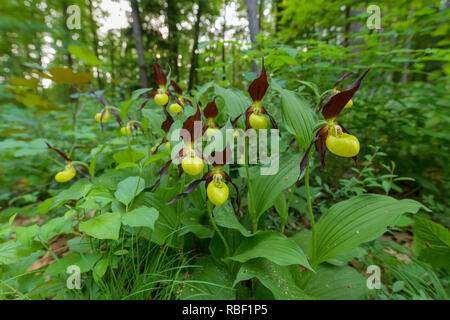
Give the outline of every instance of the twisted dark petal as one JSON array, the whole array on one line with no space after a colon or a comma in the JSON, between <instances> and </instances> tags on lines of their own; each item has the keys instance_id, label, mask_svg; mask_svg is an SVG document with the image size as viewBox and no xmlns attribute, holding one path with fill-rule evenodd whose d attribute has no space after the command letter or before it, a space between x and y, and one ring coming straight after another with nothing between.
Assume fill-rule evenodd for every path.
<instances>
[{"instance_id":1,"label":"twisted dark petal","mask_svg":"<svg viewBox=\"0 0 450 320\"><path fill-rule=\"evenodd\" d=\"M134 140L134 133L133 124L131 123L127 125L129 125L131 135L133 140Z\"/></svg>"},{"instance_id":2,"label":"twisted dark petal","mask_svg":"<svg viewBox=\"0 0 450 320\"><path fill-rule=\"evenodd\" d=\"M183 92L180 86L173 80L170 81L170 82L172 86L173 87L175 92L180 95L184 94L183 93Z\"/></svg>"},{"instance_id":3,"label":"twisted dark petal","mask_svg":"<svg viewBox=\"0 0 450 320\"><path fill-rule=\"evenodd\" d=\"M148 99L144 102L142 104L138 110L139 111L141 111L145 106L151 99L150 98Z\"/></svg>"},{"instance_id":4,"label":"twisted dark petal","mask_svg":"<svg viewBox=\"0 0 450 320\"><path fill-rule=\"evenodd\" d=\"M340 92L330 97L330 98L325 105L322 110L322 114L327 121L336 118L344 108L345 106L353 96L360 86L361 82L370 70L370 68L365 71L357 81L348 89Z\"/></svg>"},{"instance_id":5,"label":"twisted dark petal","mask_svg":"<svg viewBox=\"0 0 450 320\"><path fill-rule=\"evenodd\" d=\"M267 111L264 107L261 107L261 111L262 113L267 115L269 118L273 128L275 129L279 129L278 128L277 124L275 120ZM281 137L281 133L279 130L279 134Z\"/></svg>"},{"instance_id":6,"label":"twisted dark petal","mask_svg":"<svg viewBox=\"0 0 450 320\"><path fill-rule=\"evenodd\" d=\"M157 153L159 148L163 143L167 142L167 137L165 136L162 140L156 147L155 149L152 153L152 154L156 154Z\"/></svg>"},{"instance_id":7,"label":"twisted dark petal","mask_svg":"<svg viewBox=\"0 0 450 320\"><path fill-rule=\"evenodd\" d=\"M90 85L91 91L100 103L101 103L105 106L108 106L108 104L104 98L98 95L94 90L92 86L93 85Z\"/></svg>"},{"instance_id":8,"label":"twisted dark petal","mask_svg":"<svg viewBox=\"0 0 450 320\"><path fill-rule=\"evenodd\" d=\"M78 172L83 176L89 180L90 181L91 181L90 176L84 172L79 168L78 169L75 165L74 168L77 172Z\"/></svg>"},{"instance_id":9,"label":"twisted dark petal","mask_svg":"<svg viewBox=\"0 0 450 320\"><path fill-rule=\"evenodd\" d=\"M188 99L186 98L184 98L184 100L186 103L187 104L191 106L193 106L192 102Z\"/></svg>"},{"instance_id":10,"label":"twisted dark petal","mask_svg":"<svg viewBox=\"0 0 450 320\"><path fill-rule=\"evenodd\" d=\"M143 135L143 136L147 136L146 135L144 131L143 128L140 123L134 123L134 126L141 130L141 131Z\"/></svg>"},{"instance_id":11,"label":"twisted dark petal","mask_svg":"<svg viewBox=\"0 0 450 320\"><path fill-rule=\"evenodd\" d=\"M361 69L356 69L358 70L351 71L345 74L334 84L334 88L336 88L340 83L341 82L350 76L350 75L359 73Z\"/></svg>"},{"instance_id":12,"label":"twisted dark petal","mask_svg":"<svg viewBox=\"0 0 450 320\"><path fill-rule=\"evenodd\" d=\"M174 120L170 114L168 113L167 108L163 108L163 111L166 116L166 120L162 123L161 128L166 134L169 132L171 127L174 122Z\"/></svg>"},{"instance_id":13,"label":"twisted dark petal","mask_svg":"<svg viewBox=\"0 0 450 320\"><path fill-rule=\"evenodd\" d=\"M158 84L158 86L164 86L167 84L167 80L166 76L164 72L158 64L156 59L154 59L153 70L154 68L154 82Z\"/></svg>"},{"instance_id":14,"label":"twisted dark petal","mask_svg":"<svg viewBox=\"0 0 450 320\"><path fill-rule=\"evenodd\" d=\"M174 96L174 98L178 105L179 104L181 106L184 111L184 106L182 102L179 100L177 96Z\"/></svg>"},{"instance_id":15,"label":"twisted dark petal","mask_svg":"<svg viewBox=\"0 0 450 320\"><path fill-rule=\"evenodd\" d=\"M357 157L358 156L356 156L352 157L352 158L354 162L356 167L358 166Z\"/></svg>"},{"instance_id":16,"label":"twisted dark petal","mask_svg":"<svg viewBox=\"0 0 450 320\"><path fill-rule=\"evenodd\" d=\"M247 131L250 127L251 128L249 121L249 118L252 113L253 113L254 107L255 106L252 106L248 108L245 112L245 123L246 129Z\"/></svg>"},{"instance_id":17,"label":"twisted dark petal","mask_svg":"<svg viewBox=\"0 0 450 320\"><path fill-rule=\"evenodd\" d=\"M235 190L237 195L236 200L236 202L238 206L237 212L239 212L240 208L240 193L238 188L234 183L230 177L225 172L221 172L222 176L224 179L232 184Z\"/></svg>"},{"instance_id":18,"label":"twisted dark petal","mask_svg":"<svg viewBox=\"0 0 450 320\"><path fill-rule=\"evenodd\" d=\"M309 153L311 148L314 142L315 143L318 139L317 135L316 137L314 137L306 151L303 158L302 159L300 163L300 174L299 178L305 169L308 163L309 159Z\"/></svg>"},{"instance_id":19,"label":"twisted dark petal","mask_svg":"<svg viewBox=\"0 0 450 320\"><path fill-rule=\"evenodd\" d=\"M106 112L105 107L102 111L100 121L101 128L102 132L104 132L104 128L103 119L104 115Z\"/></svg>"},{"instance_id":20,"label":"twisted dark petal","mask_svg":"<svg viewBox=\"0 0 450 320\"><path fill-rule=\"evenodd\" d=\"M200 109L198 106L195 114L187 118L185 122L183 124L183 129L187 130L189 132L190 136L190 141L185 141L185 143L190 143L195 141L199 138L201 138L202 134L201 130L197 130L199 131L198 133L195 129L195 123L197 122L201 122L201 114Z\"/></svg>"},{"instance_id":21,"label":"twisted dark petal","mask_svg":"<svg viewBox=\"0 0 450 320\"><path fill-rule=\"evenodd\" d=\"M252 101L261 101L263 98L269 86L269 84L267 80L266 70L264 64L264 58L262 61L262 68L260 76L253 81L250 85L248 91L252 99Z\"/></svg>"},{"instance_id":22,"label":"twisted dark petal","mask_svg":"<svg viewBox=\"0 0 450 320\"><path fill-rule=\"evenodd\" d=\"M236 118L231 121L231 126L232 124L233 129L235 129L237 122L242 115L244 115L244 113L240 113L242 114L239 114Z\"/></svg>"},{"instance_id":23,"label":"twisted dark petal","mask_svg":"<svg viewBox=\"0 0 450 320\"><path fill-rule=\"evenodd\" d=\"M179 174L178 177L182 177L180 176L182 175L184 171L182 167L182 164L181 163L179 164L178 165Z\"/></svg>"},{"instance_id":24,"label":"twisted dark petal","mask_svg":"<svg viewBox=\"0 0 450 320\"><path fill-rule=\"evenodd\" d=\"M122 123L119 113L118 114L115 110L111 109L109 111L113 114L120 127L122 126Z\"/></svg>"},{"instance_id":25,"label":"twisted dark petal","mask_svg":"<svg viewBox=\"0 0 450 320\"><path fill-rule=\"evenodd\" d=\"M72 161L64 152L59 149L53 147L47 142L45 142L48 148L56 152L67 161L70 162Z\"/></svg>"},{"instance_id":26,"label":"twisted dark petal","mask_svg":"<svg viewBox=\"0 0 450 320\"><path fill-rule=\"evenodd\" d=\"M328 135L328 126L326 125L320 129L316 136L318 137L318 142L317 140L315 144L316 148L317 153L318 152L321 159L321 164L323 169L325 166L325 154L327 149L326 144L326 139Z\"/></svg>"},{"instance_id":27,"label":"twisted dark petal","mask_svg":"<svg viewBox=\"0 0 450 320\"><path fill-rule=\"evenodd\" d=\"M151 191L153 192L159 185L162 178L167 174L169 167L172 162L172 160L169 160L163 167L160 172L159 174L160 176L158 180L156 182Z\"/></svg>"},{"instance_id":28,"label":"twisted dark petal","mask_svg":"<svg viewBox=\"0 0 450 320\"><path fill-rule=\"evenodd\" d=\"M174 199L167 203L167 205L171 204L175 202L180 199L183 195L186 195L194 191L201 182L206 180L208 177L210 173L210 171L208 171L203 177L199 179L192 182L181 194L177 195Z\"/></svg>"}]
</instances>

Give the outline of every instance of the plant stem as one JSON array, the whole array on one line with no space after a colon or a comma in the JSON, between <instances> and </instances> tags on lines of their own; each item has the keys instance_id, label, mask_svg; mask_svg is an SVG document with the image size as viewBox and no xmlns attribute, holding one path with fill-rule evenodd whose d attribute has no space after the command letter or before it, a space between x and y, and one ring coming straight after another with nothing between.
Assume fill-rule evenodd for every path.
<instances>
[{"instance_id":1,"label":"plant stem","mask_svg":"<svg viewBox=\"0 0 450 320\"><path fill-rule=\"evenodd\" d=\"M207 205L208 209L208 213L213 227L218 234L222 241L225 247L227 257L230 257L230 250L227 242L220 230L216 224L212 214L212 204L208 201Z\"/></svg>"},{"instance_id":2,"label":"plant stem","mask_svg":"<svg viewBox=\"0 0 450 320\"><path fill-rule=\"evenodd\" d=\"M287 222L287 219L289 211L290 206L293 199L293 197L296 185L296 183L295 181L291 187L290 195L288 201L286 208L285 217L286 215L286 220L281 222L281 227L280 232L283 233L284 233L285 226Z\"/></svg>"},{"instance_id":3,"label":"plant stem","mask_svg":"<svg viewBox=\"0 0 450 320\"><path fill-rule=\"evenodd\" d=\"M250 175L248 158L249 150L249 145L247 137L245 140L245 164L247 180L248 187L249 197L248 203L252 203L253 208L254 208L253 195L251 182ZM253 233L256 233L258 224L258 220L256 216L256 213L251 210L250 211L250 206L248 205L249 212L251 216L253 225Z\"/></svg>"},{"instance_id":4,"label":"plant stem","mask_svg":"<svg viewBox=\"0 0 450 320\"><path fill-rule=\"evenodd\" d=\"M316 231L315 230L315 222L312 207L311 197L310 193L309 182L309 169L310 165L308 160L307 166L306 164L305 179L305 183L307 202L310 221L312 234L311 235L310 249L309 251L312 262L312 267L315 268L314 262L315 246Z\"/></svg>"}]
</instances>

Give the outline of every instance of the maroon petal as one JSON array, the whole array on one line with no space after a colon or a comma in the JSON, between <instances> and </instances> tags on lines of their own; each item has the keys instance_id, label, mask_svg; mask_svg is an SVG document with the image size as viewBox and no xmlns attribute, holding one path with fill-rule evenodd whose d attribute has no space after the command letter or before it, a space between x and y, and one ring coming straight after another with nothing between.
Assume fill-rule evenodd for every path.
<instances>
[{"instance_id":1,"label":"maroon petal","mask_svg":"<svg viewBox=\"0 0 450 320\"><path fill-rule=\"evenodd\" d=\"M244 113L241 114L236 117L236 118L231 121L231 124L233 128L234 130L239 119L243 114L244 116Z\"/></svg>"},{"instance_id":2,"label":"maroon petal","mask_svg":"<svg viewBox=\"0 0 450 320\"><path fill-rule=\"evenodd\" d=\"M277 124L275 120L267 111L264 107L259 107L261 108L261 112L264 114L266 114L269 118L273 128L275 129L279 129L278 128ZM281 133L279 131L279 133L281 137Z\"/></svg>"},{"instance_id":3,"label":"maroon petal","mask_svg":"<svg viewBox=\"0 0 450 320\"><path fill-rule=\"evenodd\" d=\"M238 206L238 208L237 212L239 212L240 208L240 195L238 187L237 187L229 176L225 172L221 172L223 178L227 181L231 183L235 189L237 197L236 198L236 202Z\"/></svg>"},{"instance_id":4,"label":"maroon petal","mask_svg":"<svg viewBox=\"0 0 450 320\"><path fill-rule=\"evenodd\" d=\"M348 89L340 92L330 97L330 98L325 105L322 110L322 114L327 121L331 120L337 117L344 108L345 106L359 88L361 82L370 70L370 68L365 71L357 81Z\"/></svg>"},{"instance_id":5,"label":"maroon petal","mask_svg":"<svg viewBox=\"0 0 450 320\"><path fill-rule=\"evenodd\" d=\"M358 70L351 71L345 74L334 84L334 88L336 88L340 83L341 82L347 78L351 75L354 74L358 74L356 73L360 72L360 69L356 69Z\"/></svg>"},{"instance_id":6,"label":"maroon petal","mask_svg":"<svg viewBox=\"0 0 450 320\"><path fill-rule=\"evenodd\" d=\"M65 154L67 153L65 153L59 149L52 147L49 143L45 142L48 148L56 152L67 161L69 162L73 161Z\"/></svg>"},{"instance_id":7,"label":"maroon petal","mask_svg":"<svg viewBox=\"0 0 450 320\"><path fill-rule=\"evenodd\" d=\"M154 68L154 82L157 83L158 86L163 86L165 87L167 83L167 80L166 75L162 69L159 65L156 59L154 59L153 70Z\"/></svg>"},{"instance_id":8,"label":"maroon petal","mask_svg":"<svg viewBox=\"0 0 450 320\"><path fill-rule=\"evenodd\" d=\"M160 177L159 178L156 182L151 191L153 192L159 185L162 178L166 175L167 175L169 167L172 162L172 160L169 160L163 167L159 173Z\"/></svg>"},{"instance_id":9,"label":"maroon petal","mask_svg":"<svg viewBox=\"0 0 450 320\"><path fill-rule=\"evenodd\" d=\"M185 141L186 145L187 144L191 143L202 137L202 130L195 130L195 126L199 121L201 125L201 114L200 109L198 106L195 114L187 118L185 122L183 124L183 129L184 129L188 131L190 135L190 141ZM202 128L202 126L199 127Z\"/></svg>"},{"instance_id":10,"label":"maroon petal","mask_svg":"<svg viewBox=\"0 0 450 320\"><path fill-rule=\"evenodd\" d=\"M91 84L90 89L91 87L91 91L100 103L101 103L105 106L108 106L108 104L104 98L98 95L94 90Z\"/></svg>"},{"instance_id":11,"label":"maroon petal","mask_svg":"<svg viewBox=\"0 0 450 320\"><path fill-rule=\"evenodd\" d=\"M266 70L264 64L264 60L263 58L262 65L262 70L260 76L253 81L250 85L248 91L251 97L253 102L261 101L263 98L269 86L269 84L267 80Z\"/></svg>"},{"instance_id":12,"label":"maroon petal","mask_svg":"<svg viewBox=\"0 0 450 320\"><path fill-rule=\"evenodd\" d=\"M177 195L174 199L167 203L167 205L171 204L175 202L180 199L183 195L186 195L194 191L200 183L204 181L209 177L210 173L210 171L208 171L203 177L199 179L192 182L181 194Z\"/></svg>"},{"instance_id":13,"label":"maroon petal","mask_svg":"<svg viewBox=\"0 0 450 320\"><path fill-rule=\"evenodd\" d=\"M307 163L308 165L309 157L309 153L312 146L318 139L317 135L316 137L314 137L306 151L300 163L300 175L305 170Z\"/></svg>"},{"instance_id":14,"label":"maroon petal","mask_svg":"<svg viewBox=\"0 0 450 320\"><path fill-rule=\"evenodd\" d=\"M179 95L182 95L183 93L183 92L180 86L173 80L170 81L170 82L172 86L173 87L175 92Z\"/></svg>"},{"instance_id":15,"label":"maroon petal","mask_svg":"<svg viewBox=\"0 0 450 320\"><path fill-rule=\"evenodd\" d=\"M171 127L174 122L174 121L172 117L168 112L166 108L163 108L163 112L164 112L166 116L166 120L162 123L161 128L166 134L168 133Z\"/></svg>"},{"instance_id":16,"label":"maroon petal","mask_svg":"<svg viewBox=\"0 0 450 320\"><path fill-rule=\"evenodd\" d=\"M323 169L325 166L325 154L327 149L326 146L326 139L328 135L328 127L327 125L320 129L316 136L318 139L315 144L316 148L317 153L318 152L321 159L321 164Z\"/></svg>"},{"instance_id":17,"label":"maroon petal","mask_svg":"<svg viewBox=\"0 0 450 320\"><path fill-rule=\"evenodd\" d=\"M218 110L214 99L213 101L208 103L206 107L205 107L203 111L203 115L208 119L214 119L218 114Z\"/></svg>"},{"instance_id":18,"label":"maroon petal","mask_svg":"<svg viewBox=\"0 0 450 320\"><path fill-rule=\"evenodd\" d=\"M110 113L112 113L116 119L116 120L121 128L122 125L122 122L120 116L115 110L111 109L109 109Z\"/></svg>"}]
</instances>

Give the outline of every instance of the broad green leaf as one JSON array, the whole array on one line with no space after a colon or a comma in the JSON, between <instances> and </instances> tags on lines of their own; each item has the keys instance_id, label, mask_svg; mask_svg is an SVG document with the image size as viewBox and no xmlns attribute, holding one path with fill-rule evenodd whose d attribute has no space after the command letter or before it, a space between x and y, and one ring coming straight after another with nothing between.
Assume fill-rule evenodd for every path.
<instances>
[{"instance_id":1,"label":"broad green leaf","mask_svg":"<svg viewBox=\"0 0 450 320\"><path fill-rule=\"evenodd\" d=\"M429 263L438 269L443 268L450 270L450 231L443 226L428 219L417 217L415 217L414 224L414 245L419 254L419 259Z\"/></svg>"},{"instance_id":2,"label":"broad green leaf","mask_svg":"<svg viewBox=\"0 0 450 320\"><path fill-rule=\"evenodd\" d=\"M93 185L86 179L80 179L71 185L69 189L64 190L54 197L50 207L47 210L51 210L65 203L70 200L78 200L83 197L89 192Z\"/></svg>"},{"instance_id":3,"label":"broad green leaf","mask_svg":"<svg viewBox=\"0 0 450 320\"><path fill-rule=\"evenodd\" d=\"M160 245L166 243L172 246L175 246L169 239L174 233L178 227L177 214L175 209L177 204L167 205L166 203L171 200L164 199L158 194L148 192L144 192L140 197L136 199L135 204L136 207L143 205L148 207L152 207L156 209L159 213L159 218L156 220L153 232L152 233L152 241Z\"/></svg>"},{"instance_id":4,"label":"broad green leaf","mask_svg":"<svg viewBox=\"0 0 450 320\"><path fill-rule=\"evenodd\" d=\"M170 153L168 152L163 152L159 153L156 154L152 155L151 155L146 159L144 164L144 168L151 163L157 161L166 157L166 156L170 156Z\"/></svg>"},{"instance_id":5,"label":"broad green leaf","mask_svg":"<svg viewBox=\"0 0 450 320\"><path fill-rule=\"evenodd\" d=\"M233 287L238 283L245 280L256 278L267 288L271 291L275 299L280 300L303 300L312 299L312 297L307 295L297 284L291 272L291 267L280 266L266 259L258 258L245 262L241 267L234 282ZM296 265L292 267L298 268Z\"/></svg>"},{"instance_id":6,"label":"broad green leaf","mask_svg":"<svg viewBox=\"0 0 450 320\"><path fill-rule=\"evenodd\" d=\"M107 269L109 262L109 257L105 257L98 261L93 269L93 272L94 280L97 282L103 277Z\"/></svg>"},{"instance_id":7,"label":"broad green leaf","mask_svg":"<svg viewBox=\"0 0 450 320\"><path fill-rule=\"evenodd\" d=\"M214 208L213 215L214 213L214 219L218 225L227 228L234 229L240 232L243 236L247 237L252 236L251 231L246 229L238 220L236 216L230 203L227 201L226 203L220 206Z\"/></svg>"},{"instance_id":8,"label":"broad green leaf","mask_svg":"<svg viewBox=\"0 0 450 320\"><path fill-rule=\"evenodd\" d=\"M137 208L122 215L122 223L129 226L134 227L147 227L154 230L154 225L156 220L157 220L159 215L158 211L154 208L149 208L145 206L142 206Z\"/></svg>"},{"instance_id":9,"label":"broad green leaf","mask_svg":"<svg viewBox=\"0 0 450 320\"><path fill-rule=\"evenodd\" d=\"M372 194L364 194L341 202L329 208L316 225L316 235L314 249L311 255L311 259L314 265L345 253L355 248L360 244L377 238L383 234L386 230L387 226L395 224L396 221L404 212L415 213L423 206L416 201L407 199L403 200L397 200L387 196Z\"/></svg>"},{"instance_id":10,"label":"broad green leaf","mask_svg":"<svg viewBox=\"0 0 450 320\"><path fill-rule=\"evenodd\" d=\"M136 100L143 94L153 89L151 88L140 88L142 89L138 89L132 92L132 95L131 100Z\"/></svg>"},{"instance_id":11,"label":"broad green leaf","mask_svg":"<svg viewBox=\"0 0 450 320\"><path fill-rule=\"evenodd\" d=\"M286 224L288 215L287 207L286 198L284 193L280 193L278 197L276 198L274 202L274 206L280 218L281 223Z\"/></svg>"},{"instance_id":12,"label":"broad green leaf","mask_svg":"<svg viewBox=\"0 0 450 320\"><path fill-rule=\"evenodd\" d=\"M294 92L282 88L274 81L272 81L272 87L280 93L281 99L281 109L283 118L283 122L289 132L294 135L303 148L307 148L311 141L314 133L313 131L317 120L314 115L310 104L304 98L299 96Z\"/></svg>"},{"instance_id":13,"label":"broad green leaf","mask_svg":"<svg viewBox=\"0 0 450 320\"><path fill-rule=\"evenodd\" d=\"M120 217L120 213L115 212L113 213L106 213L96 217L90 219L86 221L80 222L79 227L79 232L84 232L91 236L95 238L102 239L107 239L118 240L121 223Z\"/></svg>"},{"instance_id":14,"label":"broad green leaf","mask_svg":"<svg viewBox=\"0 0 450 320\"><path fill-rule=\"evenodd\" d=\"M194 209L184 211L181 217L181 221L183 225L182 229L180 232L180 236L191 232L201 239L206 238L210 238L214 235L214 230L210 227L209 220L205 210Z\"/></svg>"},{"instance_id":15,"label":"broad green leaf","mask_svg":"<svg viewBox=\"0 0 450 320\"><path fill-rule=\"evenodd\" d=\"M122 181L117 185L117 190L114 195L117 199L125 205L128 205L133 199L133 198L138 196L142 191L145 187L145 180L137 176L129 177Z\"/></svg>"},{"instance_id":16,"label":"broad green leaf","mask_svg":"<svg viewBox=\"0 0 450 320\"><path fill-rule=\"evenodd\" d=\"M15 262L20 259L20 257L17 252L17 248L21 245L20 243L13 240L11 241L5 242L1 244L0 245L0 265L5 264L10 264Z\"/></svg>"},{"instance_id":17,"label":"broad green leaf","mask_svg":"<svg viewBox=\"0 0 450 320\"><path fill-rule=\"evenodd\" d=\"M235 291L232 287L233 279L225 265L215 262L211 257L207 256L202 258L193 266L195 271L190 279L184 282L185 286L179 297L182 300L232 300L236 299Z\"/></svg>"},{"instance_id":18,"label":"broad green leaf","mask_svg":"<svg viewBox=\"0 0 450 320\"><path fill-rule=\"evenodd\" d=\"M307 259L301 248L292 240L278 232L270 231L262 231L250 237L243 239L241 243L234 253L229 259L236 261L242 262L242 263L255 258L265 258L279 265L285 266L295 264L299 264L307 268L311 269L311 268Z\"/></svg>"},{"instance_id":19,"label":"broad green leaf","mask_svg":"<svg viewBox=\"0 0 450 320\"><path fill-rule=\"evenodd\" d=\"M325 300L357 300L366 299L370 292L367 286L367 279L360 273L349 266L336 267L324 264L317 267L316 272L306 287L305 292Z\"/></svg>"},{"instance_id":20,"label":"broad green leaf","mask_svg":"<svg viewBox=\"0 0 450 320\"><path fill-rule=\"evenodd\" d=\"M239 115L245 112L247 108L249 108L252 104L251 99L247 96L240 90L234 89L226 89L216 85L215 88L215 93L223 98L225 102L225 109L228 115L233 119Z\"/></svg>"},{"instance_id":21,"label":"broad green leaf","mask_svg":"<svg viewBox=\"0 0 450 320\"><path fill-rule=\"evenodd\" d=\"M145 155L134 150L130 148L129 148L116 152L113 156L114 160L119 164L124 163L135 163L143 158Z\"/></svg>"},{"instance_id":22,"label":"broad green leaf","mask_svg":"<svg viewBox=\"0 0 450 320\"><path fill-rule=\"evenodd\" d=\"M40 230L39 235L40 240L45 242L49 240L53 237L60 234L73 234L72 225L73 224L64 217L57 217L59 218L54 218L49 221L45 224L41 226Z\"/></svg>"},{"instance_id":23,"label":"broad green leaf","mask_svg":"<svg viewBox=\"0 0 450 320\"><path fill-rule=\"evenodd\" d=\"M253 201L249 204L256 213L257 217L261 216L266 210L273 206L276 200L283 191L291 186L296 182L300 172L300 165L301 155L297 155L281 156L279 163L279 168L277 173L273 175L263 175L251 176L253 195Z\"/></svg>"},{"instance_id":24,"label":"broad green leaf","mask_svg":"<svg viewBox=\"0 0 450 320\"><path fill-rule=\"evenodd\" d=\"M78 58L82 60L87 64L92 65L102 65L102 63L97 57L93 51L88 47L83 47L71 45L68 46L68 51L72 54Z\"/></svg>"},{"instance_id":25,"label":"broad green leaf","mask_svg":"<svg viewBox=\"0 0 450 320\"><path fill-rule=\"evenodd\" d=\"M37 235L39 231L39 226L36 224L26 227L20 227L16 229L16 237L17 241L27 246L29 246L35 235Z\"/></svg>"},{"instance_id":26,"label":"broad green leaf","mask_svg":"<svg viewBox=\"0 0 450 320\"><path fill-rule=\"evenodd\" d=\"M101 255L100 253L96 253L88 254L83 255L77 252L73 252L68 254L62 258L54 262L48 267L44 273L44 276L51 275L61 275L59 276L67 275L67 268L70 266L75 265L79 267L82 274L91 270L96 262L100 259Z\"/></svg>"}]
</instances>

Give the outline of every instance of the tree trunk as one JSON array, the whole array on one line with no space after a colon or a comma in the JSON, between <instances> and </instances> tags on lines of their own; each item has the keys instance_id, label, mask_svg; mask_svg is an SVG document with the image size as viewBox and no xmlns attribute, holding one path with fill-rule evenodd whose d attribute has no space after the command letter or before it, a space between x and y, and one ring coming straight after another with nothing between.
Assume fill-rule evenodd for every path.
<instances>
[{"instance_id":1,"label":"tree trunk","mask_svg":"<svg viewBox=\"0 0 450 320\"><path fill-rule=\"evenodd\" d=\"M253 44L257 44L256 37L260 32L259 28L257 14L257 5L256 0L246 0L247 7L247 11L249 23L249 28L251 41ZM252 61L253 70L257 75L258 73L258 68L256 62L257 61Z\"/></svg>"},{"instance_id":2,"label":"tree trunk","mask_svg":"<svg viewBox=\"0 0 450 320\"><path fill-rule=\"evenodd\" d=\"M228 1L225 1L224 6L223 22L222 35L222 39L223 43L225 40L226 30L226 7L228 3ZM222 44L222 53L223 71L223 75L222 79L225 80L226 78L226 62L225 43Z\"/></svg>"},{"instance_id":3,"label":"tree trunk","mask_svg":"<svg viewBox=\"0 0 450 320\"><path fill-rule=\"evenodd\" d=\"M88 3L89 13L90 17L90 21L92 30L91 30L93 37L93 46L94 52L98 59L99 56L98 41L97 29L98 27L95 21L93 13L93 7L92 0L89 0ZM97 68L97 79L100 90L104 88L101 70Z\"/></svg>"},{"instance_id":4,"label":"tree trunk","mask_svg":"<svg viewBox=\"0 0 450 320\"><path fill-rule=\"evenodd\" d=\"M198 10L196 16L196 21L194 27L194 41L192 49L190 68L188 90L192 90L195 81L197 77L196 74L196 69L198 66L198 54L195 52L198 50L198 46L200 31L200 22L203 4L202 5L202 0L198 0Z\"/></svg>"},{"instance_id":5,"label":"tree trunk","mask_svg":"<svg viewBox=\"0 0 450 320\"><path fill-rule=\"evenodd\" d=\"M146 68L144 50L142 42L141 25L140 20L139 9L138 5L137 0L131 0L132 16L132 24L133 34L136 46L138 57L139 75L142 88L148 88L147 70Z\"/></svg>"},{"instance_id":6,"label":"tree trunk","mask_svg":"<svg viewBox=\"0 0 450 320\"><path fill-rule=\"evenodd\" d=\"M168 29L169 33L168 36L169 62L171 66L174 71L174 75L178 81L179 78L178 55L178 48L177 29L176 25L177 23L179 14L177 6L177 0L167 0L167 11Z\"/></svg>"},{"instance_id":7,"label":"tree trunk","mask_svg":"<svg viewBox=\"0 0 450 320\"><path fill-rule=\"evenodd\" d=\"M281 17L281 13L283 9L282 4L282 0L275 0L271 3L273 3L276 11L275 12L275 31L276 33L280 31L281 23L280 24Z\"/></svg>"}]
</instances>

